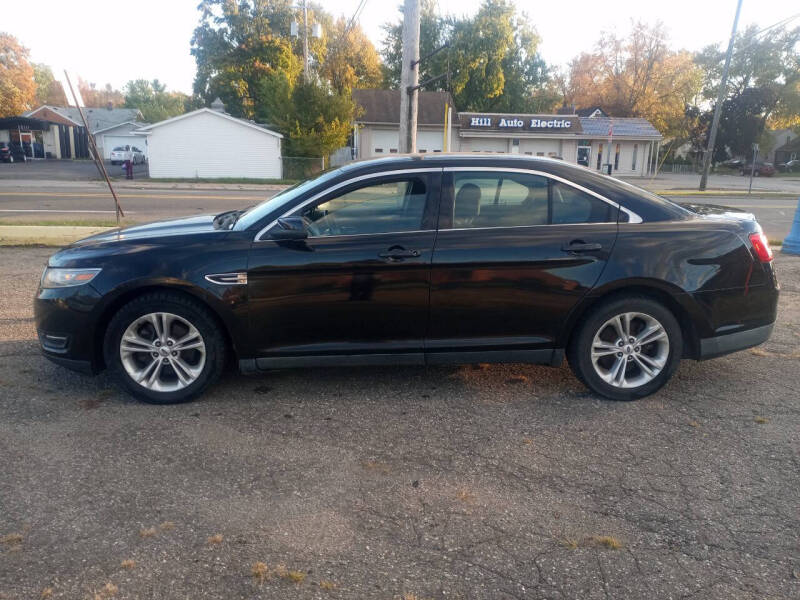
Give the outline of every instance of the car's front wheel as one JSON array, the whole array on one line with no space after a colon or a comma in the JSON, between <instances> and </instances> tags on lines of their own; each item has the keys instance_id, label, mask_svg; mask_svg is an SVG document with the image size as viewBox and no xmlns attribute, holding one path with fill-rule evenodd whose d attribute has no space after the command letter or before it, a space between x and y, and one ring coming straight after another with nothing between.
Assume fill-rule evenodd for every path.
<instances>
[{"instance_id":1,"label":"car's front wheel","mask_svg":"<svg viewBox=\"0 0 800 600\"><path fill-rule=\"evenodd\" d=\"M645 297L621 298L602 304L591 312L581 325L569 345L567 355L570 366L577 377L594 392L613 400L634 400L654 393L668 381L678 366L682 354L683 342L680 326L672 313L660 303Z\"/></svg>"},{"instance_id":2,"label":"car's front wheel","mask_svg":"<svg viewBox=\"0 0 800 600\"><path fill-rule=\"evenodd\" d=\"M105 363L128 392L146 402L159 404L180 403L196 398L218 379L224 367L226 347L225 340L213 317L204 306L189 297L169 292L156 292L142 295L122 307L113 317L106 331L104 342Z\"/></svg>"}]
</instances>

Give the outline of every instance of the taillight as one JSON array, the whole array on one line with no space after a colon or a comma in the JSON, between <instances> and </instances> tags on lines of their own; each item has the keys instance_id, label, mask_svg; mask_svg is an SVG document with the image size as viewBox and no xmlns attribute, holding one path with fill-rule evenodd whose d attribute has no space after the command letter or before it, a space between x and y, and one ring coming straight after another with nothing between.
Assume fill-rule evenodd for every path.
<instances>
[{"instance_id":1,"label":"taillight","mask_svg":"<svg viewBox=\"0 0 800 600\"><path fill-rule=\"evenodd\" d=\"M751 243L758 257L761 262L769 262L773 260L773 253L766 236L762 233L752 233L749 237Z\"/></svg>"}]
</instances>

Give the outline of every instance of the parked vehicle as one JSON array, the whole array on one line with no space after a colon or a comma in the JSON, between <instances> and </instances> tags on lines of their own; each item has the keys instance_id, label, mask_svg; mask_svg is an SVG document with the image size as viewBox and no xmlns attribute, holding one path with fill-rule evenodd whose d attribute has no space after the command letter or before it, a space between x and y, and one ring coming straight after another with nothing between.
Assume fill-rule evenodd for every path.
<instances>
[{"instance_id":1,"label":"parked vehicle","mask_svg":"<svg viewBox=\"0 0 800 600\"><path fill-rule=\"evenodd\" d=\"M23 148L18 144L4 142L0 142L0 161L8 163L21 162L27 162L27 157Z\"/></svg>"},{"instance_id":2,"label":"parked vehicle","mask_svg":"<svg viewBox=\"0 0 800 600\"><path fill-rule=\"evenodd\" d=\"M55 362L90 374L108 368L128 392L150 403L182 402L197 397L216 380L231 357L245 373L276 368L345 365L524 362L560 365L566 356L575 375L595 393L616 400L633 400L657 391L670 379L682 358L704 360L760 344L769 338L776 316L778 288L768 241L753 216L722 207L680 206L627 183L557 160L523 156L425 154L356 162L304 182L249 209L141 225L83 239L51 256L35 300L36 327L44 354Z\"/></svg>"},{"instance_id":3,"label":"parked vehicle","mask_svg":"<svg viewBox=\"0 0 800 600\"><path fill-rule=\"evenodd\" d=\"M143 152L135 146L126 145L124 146L119 146L114 148L110 154L110 160L112 165L117 165L121 164L127 160L132 160L134 165L144 163L145 161L145 156Z\"/></svg>"},{"instance_id":4,"label":"parked vehicle","mask_svg":"<svg viewBox=\"0 0 800 600\"><path fill-rule=\"evenodd\" d=\"M775 174L775 169L772 163L766 162L755 162L755 168L753 169L753 162L746 164L740 168L740 175L748 176L752 173L754 177L763 176L771 176Z\"/></svg>"},{"instance_id":5,"label":"parked vehicle","mask_svg":"<svg viewBox=\"0 0 800 600\"><path fill-rule=\"evenodd\" d=\"M800 171L800 159L793 159L783 163L777 165L779 170L786 172Z\"/></svg>"}]
</instances>

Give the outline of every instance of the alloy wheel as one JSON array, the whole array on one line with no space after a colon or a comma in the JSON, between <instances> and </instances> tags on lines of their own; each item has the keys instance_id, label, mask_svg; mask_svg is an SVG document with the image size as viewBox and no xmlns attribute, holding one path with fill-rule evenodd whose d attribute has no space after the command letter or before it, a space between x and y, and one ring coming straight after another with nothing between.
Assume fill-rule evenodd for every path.
<instances>
[{"instance_id":1,"label":"alloy wheel","mask_svg":"<svg viewBox=\"0 0 800 600\"><path fill-rule=\"evenodd\" d=\"M195 326L183 317L171 313L161 312L154 312L139 317L128 326L121 338L119 349L122 365L131 379L147 389L160 392L170 392L182 389L192 384L202 373L206 359L206 347L202 336Z\"/></svg>"},{"instance_id":2,"label":"alloy wheel","mask_svg":"<svg viewBox=\"0 0 800 600\"><path fill-rule=\"evenodd\" d=\"M647 314L639 312L627 312L615 316L608 320L599 328L594 337L591 348L591 361L595 371L602 380L615 387L624 388L635 388L650 382L665 368L669 355L669 337L663 325L655 318Z\"/></svg>"}]
</instances>

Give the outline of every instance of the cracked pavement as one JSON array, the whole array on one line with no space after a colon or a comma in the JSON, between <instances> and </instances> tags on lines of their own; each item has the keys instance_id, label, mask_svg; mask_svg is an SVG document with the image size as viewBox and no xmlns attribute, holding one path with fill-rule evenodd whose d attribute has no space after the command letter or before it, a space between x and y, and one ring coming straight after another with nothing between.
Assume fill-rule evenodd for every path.
<instances>
[{"instance_id":1,"label":"cracked pavement","mask_svg":"<svg viewBox=\"0 0 800 600\"><path fill-rule=\"evenodd\" d=\"M106 376L86 377L58 367L39 357L30 303L50 248L2 248L0 322L0 599L47 598L329 598L766 599L800 598L800 257L776 256L782 287L779 320L772 339L761 348L702 363L684 361L670 384L657 395L629 404L602 400L588 393L567 370L523 365L286 370L246 378L231 372L199 402L162 407L139 404L118 390ZM253 577L254 563L267 563L268 576Z\"/></svg>"}]
</instances>

